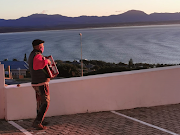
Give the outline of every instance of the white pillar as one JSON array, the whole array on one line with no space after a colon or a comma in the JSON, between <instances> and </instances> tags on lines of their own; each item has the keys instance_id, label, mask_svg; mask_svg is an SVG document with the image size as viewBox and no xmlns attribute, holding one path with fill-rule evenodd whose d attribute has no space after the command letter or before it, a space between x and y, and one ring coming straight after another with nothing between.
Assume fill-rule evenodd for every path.
<instances>
[{"instance_id":1,"label":"white pillar","mask_svg":"<svg viewBox=\"0 0 180 135\"><path fill-rule=\"evenodd\" d=\"M4 119L5 117L5 88L4 90L5 82L5 78L4 69L4 65L2 64L0 64L0 119Z\"/></svg>"}]
</instances>

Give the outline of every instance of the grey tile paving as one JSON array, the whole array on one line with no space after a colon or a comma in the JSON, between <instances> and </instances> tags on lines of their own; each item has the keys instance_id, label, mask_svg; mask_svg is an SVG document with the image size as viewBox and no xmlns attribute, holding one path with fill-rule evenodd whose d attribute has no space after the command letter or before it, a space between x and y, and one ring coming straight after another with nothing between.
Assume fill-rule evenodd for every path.
<instances>
[{"instance_id":1,"label":"grey tile paving","mask_svg":"<svg viewBox=\"0 0 180 135\"><path fill-rule=\"evenodd\" d=\"M140 108L125 110L116 111L119 112L126 115L137 119L151 124L165 129L168 130L169 130L178 134L180 134L180 104L175 104L173 105L168 105L152 107L146 108L147 107L141 108Z\"/></svg>"},{"instance_id":2,"label":"grey tile paving","mask_svg":"<svg viewBox=\"0 0 180 135\"><path fill-rule=\"evenodd\" d=\"M47 130L35 130L32 126L33 119L29 119L13 121L34 135L91 135L170 135L167 133L159 130L142 124L137 122L118 115L114 114L110 112L99 112L97 113L86 113L82 114L66 115L50 117L44 118L50 123ZM171 105L161 106L146 108L139 108L124 110L116 111L118 112L143 121L152 124L180 134L180 114L179 116L180 108L180 103L175 105ZM0 135L21 135L24 134L4 120L0 120Z\"/></svg>"},{"instance_id":3,"label":"grey tile paving","mask_svg":"<svg viewBox=\"0 0 180 135\"><path fill-rule=\"evenodd\" d=\"M25 135L23 133L13 126L6 121L4 120L0 120L0 135L13 135L11 134L16 135Z\"/></svg>"}]
</instances>

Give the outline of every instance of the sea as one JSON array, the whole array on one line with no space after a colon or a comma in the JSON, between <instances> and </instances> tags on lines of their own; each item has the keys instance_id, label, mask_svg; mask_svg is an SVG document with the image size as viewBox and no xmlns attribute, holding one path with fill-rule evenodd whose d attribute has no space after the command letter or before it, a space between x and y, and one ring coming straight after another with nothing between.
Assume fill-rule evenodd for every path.
<instances>
[{"instance_id":1,"label":"sea","mask_svg":"<svg viewBox=\"0 0 180 135\"><path fill-rule=\"evenodd\" d=\"M117 63L121 62L126 63L131 59L132 59L134 63L169 64L180 64L180 24L178 25L162 25L140 26L117 27L95 28L78 29L68 30L61 30L39 31L24 32L4 33L0 33L0 61L7 59L11 62L14 58L22 62L26 53L27 59L32 49L32 41L35 39L40 39L45 41L44 45L45 49L43 55L46 56L52 55L55 60L69 61L80 60L81 58L81 47L82 49L82 58L89 60L101 60L106 62Z\"/></svg>"}]
</instances>

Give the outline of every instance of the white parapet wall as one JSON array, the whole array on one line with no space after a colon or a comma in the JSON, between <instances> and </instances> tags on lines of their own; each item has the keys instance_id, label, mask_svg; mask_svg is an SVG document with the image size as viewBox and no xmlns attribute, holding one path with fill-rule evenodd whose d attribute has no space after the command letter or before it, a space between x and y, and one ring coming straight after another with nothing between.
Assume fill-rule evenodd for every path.
<instances>
[{"instance_id":1,"label":"white parapet wall","mask_svg":"<svg viewBox=\"0 0 180 135\"><path fill-rule=\"evenodd\" d=\"M4 119L5 117L5 101L4 86L5 82L4 77L4 65L2 64L0 64L0 119Z\"/></svg>"},{"instance_id":2,"label":"white parapet wall","mask_svg":"<svg viewBox=\"0 0 180 135\"><path fill-rule=\"evenodd\" d=\"M139 107L147 107L161 105L173 104L180 103L180 66L175 66L171 67L168 67L149 69L132 71L115 73L106 74L72 78L64 79L50 80L50 92L51 100L49 109L46 116L66 115L71 114L91 112L105 111L116 110L129 109ZM15 85L5 87L6 95L6 109L5 116L7 120L13 120L31 118L35 118L36 114L36 106L35 93L30 83L22 84L19 88Z\"/></svg>"}]
</instances>

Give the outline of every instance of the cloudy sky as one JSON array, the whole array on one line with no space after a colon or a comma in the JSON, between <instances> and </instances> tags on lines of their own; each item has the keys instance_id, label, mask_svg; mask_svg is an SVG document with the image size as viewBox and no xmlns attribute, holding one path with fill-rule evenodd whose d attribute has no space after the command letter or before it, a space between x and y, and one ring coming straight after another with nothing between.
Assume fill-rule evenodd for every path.
<instances>
[{"instance_id":1,"label":"cloudy sky","mask_svg":"<svg viewBox=\"0 0 180 135\"><path fill-rule=\"evenodd\" d=\"M180 12L180 0L0 0L0 19L15 19L28 16L32 14L38 13L51 14L60 14L66 16L73 17L82 16L80 15L95 16L105 16L117 14L120 14L129 10L139 10L143 11L148 14L156 12L160 13L169 12L169 13Z\"/></svg>"}]
</instances>

